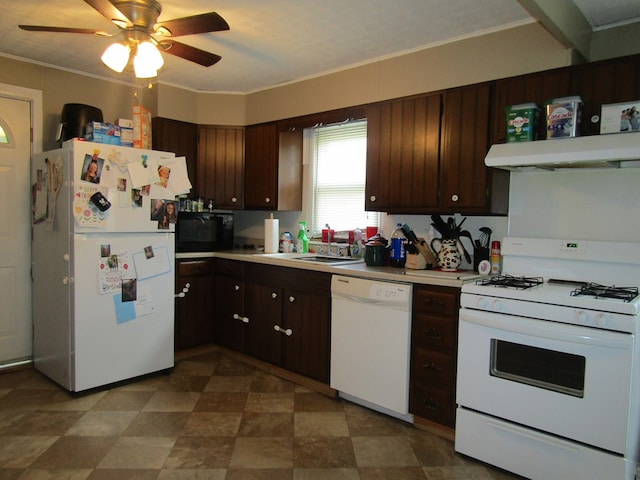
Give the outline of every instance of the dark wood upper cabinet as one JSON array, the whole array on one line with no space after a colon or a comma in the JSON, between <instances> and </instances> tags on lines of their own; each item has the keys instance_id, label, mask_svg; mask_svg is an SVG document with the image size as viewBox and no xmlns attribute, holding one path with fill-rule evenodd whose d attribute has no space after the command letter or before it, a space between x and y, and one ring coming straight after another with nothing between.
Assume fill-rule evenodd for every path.
<instances>
[{"instance_id":1,"label":"dark wood upper cabinet","mask_svg":"<svg viewBox=\"0 0 640 480\"><path fill-rule=\"evenodd\" d=\"M302 210L302 153L303 130L299 128L281 127L275 122L245 127L245 134L244 195L244 209L291 211Z\"/></svg>"},{"instance_id":2,"label":"dark wood upper cabinet","mask_svg":"<svg viewBox=\"0 0 640 480\"><path fill-rule=\"evenodd\" d=\"M507 106L529 103L536 103L540 108L540 119L537 130L537 138L541 140L546 139L545 101L552 99L571 95L569 68L562 68L536 73L503 79L495 81L495 91L492 124L491 143L506 143L506 110Z\"/></svg>"},{"instance_id":3,"label":"dark wood upper cabinet","mask_svg":"<svg viewBox=\"0 0 640 480\"><path fill-rule=\"evenodd\" d=\"M243 166L244 144L244 129L240 127L206 126L199 127L198 144L198 160L197 193L204 199L206 204L209 199L213 200L216 208L239 209L243 207Z\"/></svg>"},{"instance_id":4,"label":"dark wood upper cabinet","mask_svg":"<svg viewBox=\"0 0 640 480\"><path fill-rule=\"evenodd\" d=\"M155 116L152 120L152 148L156 150L172 152L178 157L185 156L186 160L189 178L194 185L198 175L197 169L198 135L198 125L192 123L184 122Z\"/></svg>"},{"instance_id":5,"label":"dark wood upper cabinet","mask_svg":"<svg viewBox=\"0 0 640 480\"><path fill-rule=\"evenodd\" d=\"M440 159L440 212L447 213L482 214L506 214L508 207L508 172L485 167L484 160L489 149L490 115L491 94L492 86L489 82L470 86L447 90L444 95L442 141Z\"/></svg>"},{"instance_id":6,"label":"dark wood upper cabinet","mask_svg":"<svg viewBox=\"0 0 640 480\"><path fill-rule=\"evenodd\" d=\"M423 213L438 206L438 171L442 97L439 93L369 105L367 111L367 157L365 199L365 209L373 211L388 211L412 213Z\"/></svg>"},{"instance_id":7,"label":"dark wood upper cabinet","mask_svg":"<svg viewBox=\"0 0 640 480\"><path fill-rule=\"evenodd\" d=\"M640 54L635 56L625 57L579 65L570 68L570 91L572 95L579 95L582 100L582 120L579 133L584 136L600 134L600 118L602 105L611 103L632 102L640 100Z\"/></svg>"}]
</instances>

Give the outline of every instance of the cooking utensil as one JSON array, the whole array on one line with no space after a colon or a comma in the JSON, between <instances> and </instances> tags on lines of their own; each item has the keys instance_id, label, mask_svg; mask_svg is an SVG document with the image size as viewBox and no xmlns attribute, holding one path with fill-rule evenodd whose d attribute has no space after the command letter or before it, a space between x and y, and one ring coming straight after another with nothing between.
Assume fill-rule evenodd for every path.
<instances>
[{"instance_id":1,"label":"cooking utensil","mask_svg":"<svg viewBox=\"0 0 640 480\"><path fill-rule=\"evenodd\" d=\"M480 243L483 248L489 248L490 244L492 231L491 228L487 227L482 227L479 229L481 233L480 239Z\"/></svg>"}]
</instances>

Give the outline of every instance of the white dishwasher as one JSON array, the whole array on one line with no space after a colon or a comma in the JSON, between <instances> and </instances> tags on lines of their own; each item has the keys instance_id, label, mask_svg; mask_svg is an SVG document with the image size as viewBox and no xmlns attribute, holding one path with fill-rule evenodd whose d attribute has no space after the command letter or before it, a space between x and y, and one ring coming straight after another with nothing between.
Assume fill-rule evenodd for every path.
<instances>
[{"instance_id":1,"label":"white dishwasher","mask_svg":"<svg viewBox=\"0 0 640 480\"><path fill-rule=\"evenodd\" d=\"M331 288L332 300L330 386L338 391L343 398L406 421L413 422L413 417L408 411L412 284L384 282L334 275Z\"/></svg>"}]
</instances>

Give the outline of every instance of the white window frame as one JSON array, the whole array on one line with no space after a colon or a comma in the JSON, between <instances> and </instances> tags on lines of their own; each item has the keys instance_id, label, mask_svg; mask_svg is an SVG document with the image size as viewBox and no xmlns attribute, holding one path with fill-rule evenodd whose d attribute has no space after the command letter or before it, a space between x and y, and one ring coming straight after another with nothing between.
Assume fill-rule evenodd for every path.
<instances>
[{"instance_id":1,"label":"white window frame","mask_svg":"<svg viewBox=\"0 0 640 480\"><path fill-rule=\"evenodd\" d=\"M307 222L307 227L314 238L321 237L321 226L314 229L315 219L315 214L314 210L315 200L315 129L321 125L314 127L305 129L303 137L303 217ZM379 227L380 218L381 216L379 212L366 212L370 218L366 223L368 225L353 225L348 228L353 229L359 228L364 232L366 226L374 226ZM329 222L332 229L339 230L336 228Z\"/></svg>"}]
</instances>

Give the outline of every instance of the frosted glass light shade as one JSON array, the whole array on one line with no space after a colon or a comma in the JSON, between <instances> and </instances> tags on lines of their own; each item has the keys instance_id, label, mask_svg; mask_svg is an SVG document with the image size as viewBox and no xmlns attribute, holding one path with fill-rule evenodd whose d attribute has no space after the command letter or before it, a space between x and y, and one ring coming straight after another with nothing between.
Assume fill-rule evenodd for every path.
<instances>
[{"instance_id":1,"label":"frosted glass light shade","mask_svg":"<svg viewBox=\"0 0 640 480\"><path fill-rule=\"evenodd\" d=\"M106 49L101 57L102 62L111 69L119 73L123 71L129 61L130 50L129 46L121 43L114 43Z\"/></svg>"},{"instance_id":2,"label":"frosted glass light shade","mask_svg":"<svg viewBox=\"0 0 640 480\"><path fill-rule=\"evenodd\" d=\"M138 45L136 54L134 58L134 69L137 78L149 78L157 75L157 70L163 66L164 62L163 57L155 46L150 42L143 42Z\"/></svg>"}]
</instances>

